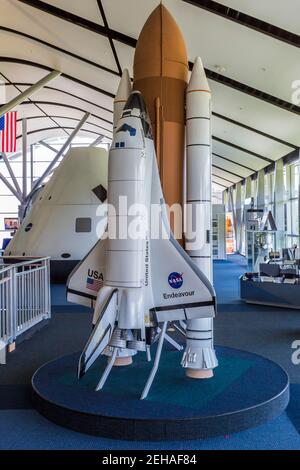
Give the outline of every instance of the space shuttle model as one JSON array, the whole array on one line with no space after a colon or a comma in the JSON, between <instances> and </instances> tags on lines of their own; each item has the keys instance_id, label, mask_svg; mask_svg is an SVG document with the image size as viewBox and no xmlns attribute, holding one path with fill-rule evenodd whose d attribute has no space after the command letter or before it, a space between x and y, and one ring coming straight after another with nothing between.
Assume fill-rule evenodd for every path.
<instances>
[{"instance_id":1,"label":"space shuttle model","mask_svg":"<svg viewBox=\"0 0 300 470\"><path fill-rule=\"evenodd\" d=\"M80 359L78 373L81 378L102 353L111 357L96 390L102 389L113 365L130 364L135 354L145 351L150 360L149 349L158 340L153 368L141 397L146 398L156 373L165 337L168 322L182 322L186 325L185 336L185 349L181 363L190 378L209 378L218 363L213 344L213 318L216 312L216 296L212 286L211 241L211 94L201 59L197 58L189 81L186 49L180 30L164 5L159 5L146 22L139 38L135 54L133 92L128 71L124 71L114 104L114 136L109 156L108 185L108 227L107 231L70 277L68 283L68 299L73 302L94 306L94 328ZM169 220L167 208L174 204L183 207L185 201L184 217L186 224L184 236L173 237L173 220ZM86 279L94 272L103 280L98 292L90 289Z\"/></svg>"}]
</instances>

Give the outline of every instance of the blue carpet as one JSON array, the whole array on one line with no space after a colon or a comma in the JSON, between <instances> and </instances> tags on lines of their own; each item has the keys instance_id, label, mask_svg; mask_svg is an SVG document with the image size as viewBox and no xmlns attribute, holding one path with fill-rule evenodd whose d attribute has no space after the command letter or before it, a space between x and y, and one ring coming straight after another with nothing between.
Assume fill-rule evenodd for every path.
<instances>
[{"instance_id":1,"label":"blue carpet","mask_svg":"<svg viewBox=\"0 0 300 470\"><path fill-rule=\"evenodd\" d=\"M260 354L280 364L288 373L293 383L291 390L291 401L286 414L267 424L235 435L202 441L151 443L136 443L96 438L69 431L50 423L30 408L29 385L33 372L44 363L66 354L70 354L81 349L90 331L91 313L83 309L73 309L66 303L64 289L59 286L52 289L52 300L54 313L50 324L31 338L18 346L16 351L8 356L8 364L0 368L0 400L2 404L0 412L0 449L104 449L108 450L119 449L231 449L300 449L300 411L300 366L293 365L291 361L291 345L293 341L300 338L300 323L299 312L286 309L279 309L245 305L239 299L239 287L238 278L246 269L245 259L237 256L230 256L227 262L214 262L215 285L219 307L219 314L215 322L216 343L222 345L246 350Z\"/></svg>"},{"instance_id":2,"label":"blue carpet","mask_svg":"<svg viewBox=\"0 0 300 470\"><path fill-rule=\"evenodd\" d=\"M77 305L71 303L67 301L66 286L61 284L53 284L51 287L51 295L52 313L61 313L70 312L74 313L81 312L92 312L91 308L84 307Z\"/></svg>"}]
</instances>

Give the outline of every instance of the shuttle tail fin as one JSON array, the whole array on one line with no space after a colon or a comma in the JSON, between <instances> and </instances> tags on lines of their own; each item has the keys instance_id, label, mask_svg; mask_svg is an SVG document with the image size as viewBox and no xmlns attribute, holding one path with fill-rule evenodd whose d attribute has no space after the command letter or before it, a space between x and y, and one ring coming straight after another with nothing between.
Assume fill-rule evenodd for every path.
<instances>
[{"instance_id":1,"label":"shuttle tail fin","mask_svg":"<svg viewBox=\"0 0 300 470\"><path fill-rule=\"evenodd\" d=\"M97 297L97 295L102 286L104 281L105 269L106 247L106 239L100 239L86 256L74 269L71 273L67 281L67 300L70 302L89 307L94 307Z\"/></svg>"}]
</instances>

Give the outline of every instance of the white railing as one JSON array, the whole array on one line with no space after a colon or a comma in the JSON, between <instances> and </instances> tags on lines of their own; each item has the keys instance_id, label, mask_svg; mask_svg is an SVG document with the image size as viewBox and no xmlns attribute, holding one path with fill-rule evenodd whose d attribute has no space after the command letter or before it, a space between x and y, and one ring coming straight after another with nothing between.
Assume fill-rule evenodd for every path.
<instances>
[{"instance_id":1,"label":"white railing","mask_svg":"<svg viewBox=\"0 0 300 470\"><path fill-rule=\"evenodd\" d=\"M51 314L50 283L50 257L45 258L35 259L21 263L9 265L5 264L0 264L0 341L7 345L14 342L17 337L41 321L50 318Z\"/></svg>"}]
</instances>

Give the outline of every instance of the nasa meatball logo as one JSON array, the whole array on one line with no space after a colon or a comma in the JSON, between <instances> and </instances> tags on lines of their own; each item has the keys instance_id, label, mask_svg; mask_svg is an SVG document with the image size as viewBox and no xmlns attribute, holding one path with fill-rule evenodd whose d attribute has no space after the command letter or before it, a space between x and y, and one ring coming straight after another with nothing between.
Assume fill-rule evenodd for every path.
<instances>
[{"instance_id":1,"label":"nasa meatball logo","mask_svg":"<svg viewBox=\"0 0 300 470\"><path fill-rule=\"evenodd\" d=\"M183 275L176 272L173 272L169 274L168 278L168 282L171 288L172 287L174 289L179 289L183 284Z\"/></svg>"}]
</instances>

